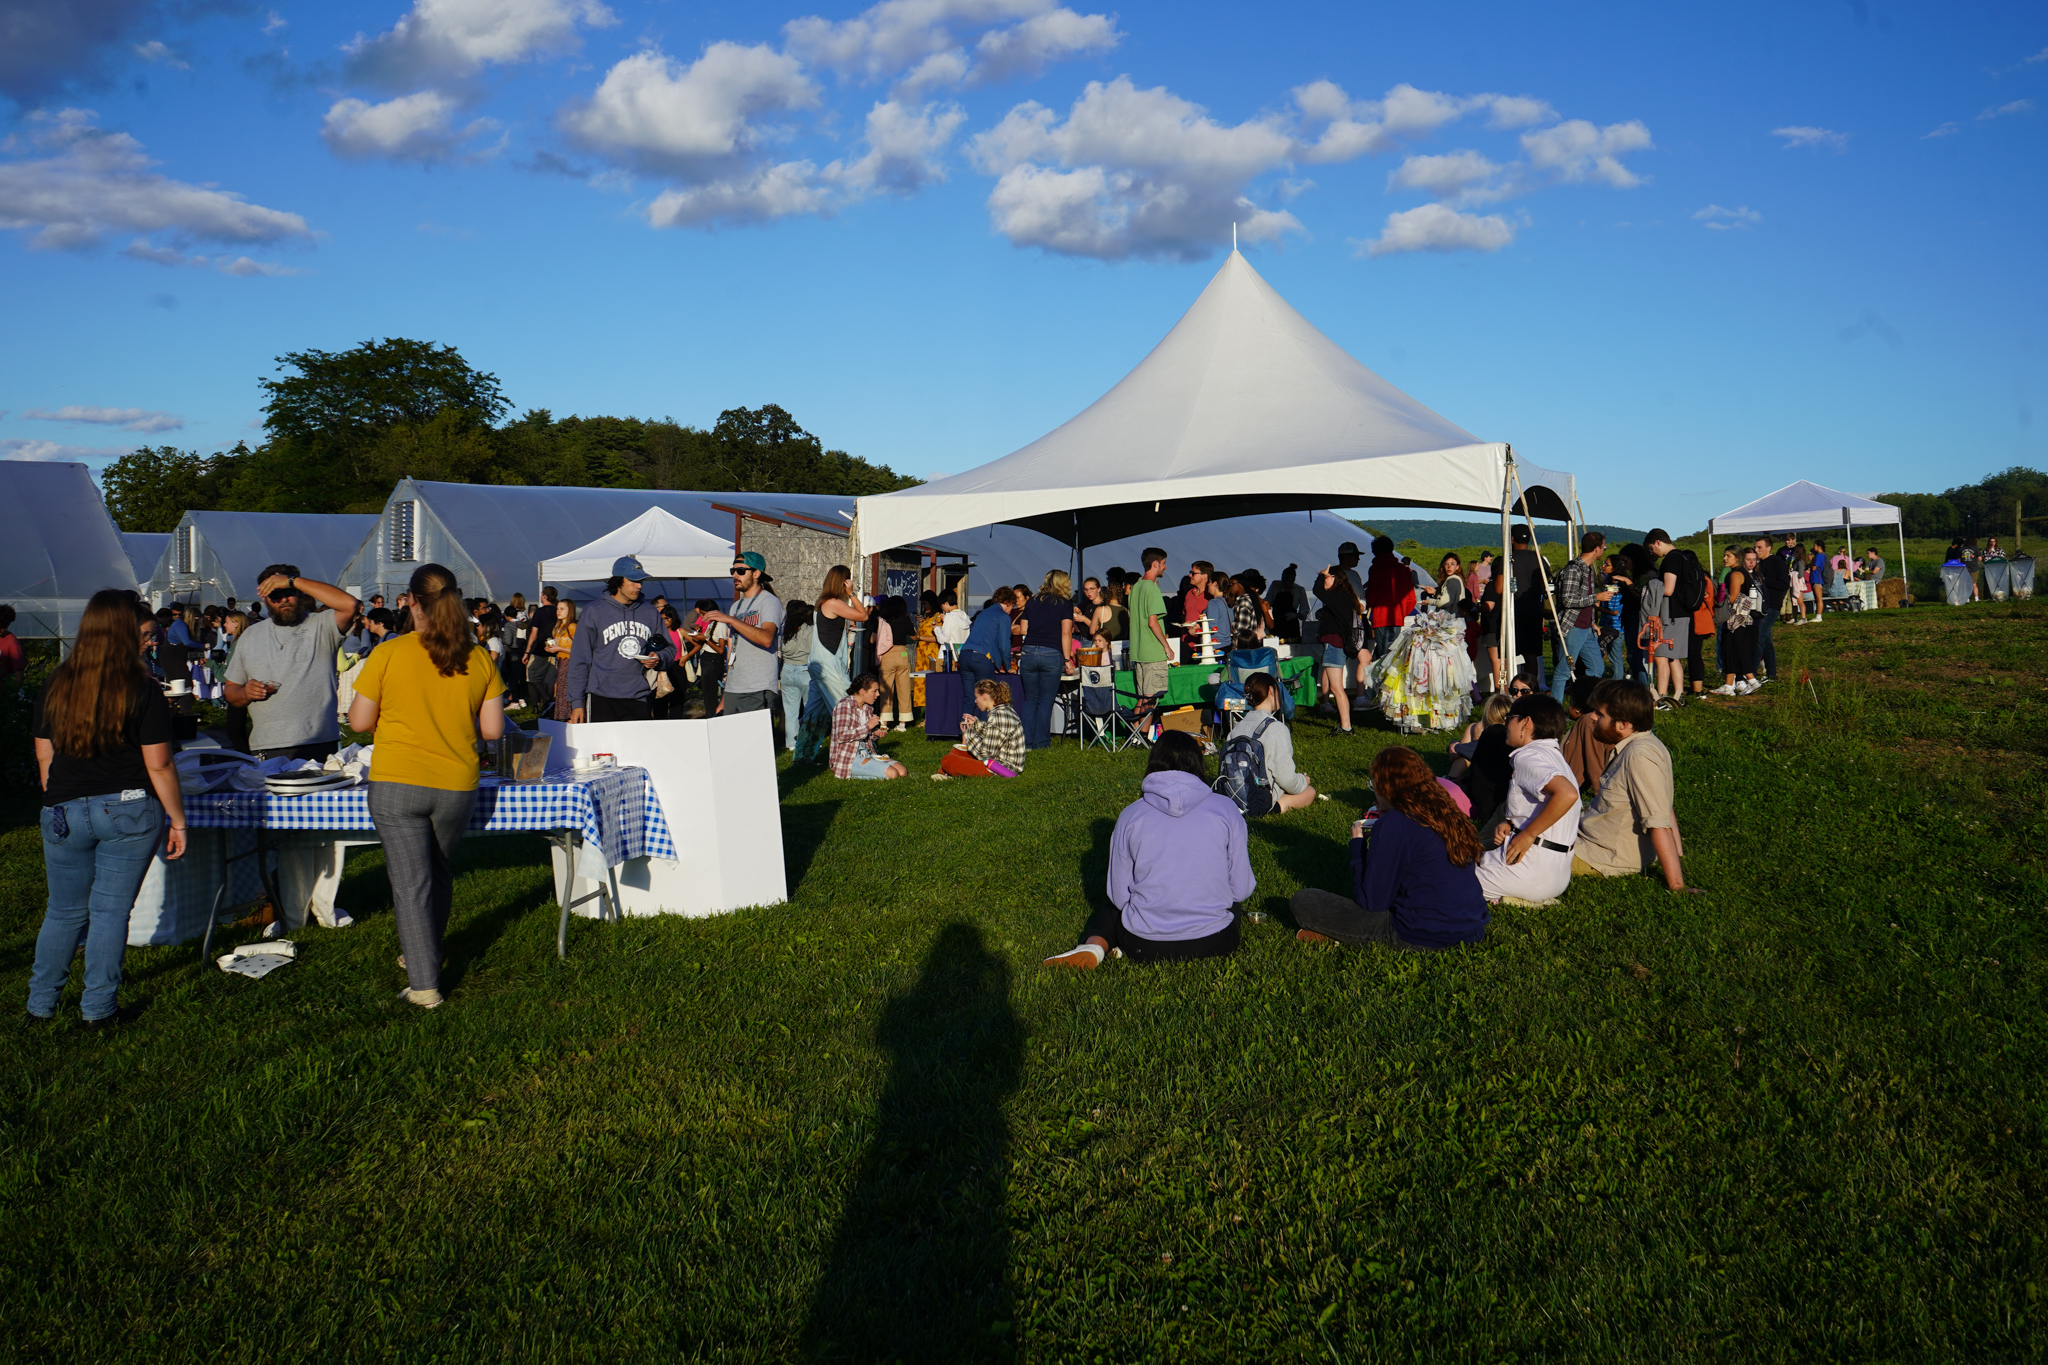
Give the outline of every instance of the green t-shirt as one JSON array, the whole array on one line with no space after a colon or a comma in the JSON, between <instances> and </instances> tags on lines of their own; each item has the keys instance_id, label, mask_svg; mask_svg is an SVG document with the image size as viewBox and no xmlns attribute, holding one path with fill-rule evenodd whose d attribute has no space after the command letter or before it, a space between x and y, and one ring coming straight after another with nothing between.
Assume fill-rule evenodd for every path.
<instances>
[{"instance_id":1,"label":"green t-shirt","mask_svg":"<svg viewBox=\"0 0 2048 1365\"><path fill-rule=\"evenodd\" d=\"M1145 663L1165 662L1169 657L1168 651L1154 633L1150 625L1150 618L1165 616L1164 601L1156 582L1142 578L1130 586L1128 605L1130 620L1129 658L1134 662Z\"/></svg>"}]
</instances>

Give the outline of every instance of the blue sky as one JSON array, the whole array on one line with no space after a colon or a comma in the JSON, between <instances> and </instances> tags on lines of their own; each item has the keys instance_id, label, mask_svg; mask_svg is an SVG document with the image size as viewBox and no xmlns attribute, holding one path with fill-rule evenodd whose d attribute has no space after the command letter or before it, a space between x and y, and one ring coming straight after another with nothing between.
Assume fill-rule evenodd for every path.
<instances>
[{"instance_id":1,"label":"blue sky","mask_svg":"<svg viewBox=\"0 0 2048 1365\"><path fill-rule=\"evenodd\" d=\"M1877 0L1685 9L1631 6L1092 5L1041 0L892 0L870 8L546 0L425 0L319 6L0 0L0 289L0 454L100 460L145 441L212 450L253 434L261 377L281 352L399 334L455 344L520 406L712 422L723 407L780 402L829 444L921 476L966 469L1036 438L1104 392L1167 331L1221 262L1235 217L1250 261L1312 322L1372 368L1466 428L1578 476L1593 520L1686 527L1801 476L1859 492L1939 489L2014 463L2048 464L2038 413L2048 396L2048 7L1899 6Z\"/></svg>"}]
</instances>

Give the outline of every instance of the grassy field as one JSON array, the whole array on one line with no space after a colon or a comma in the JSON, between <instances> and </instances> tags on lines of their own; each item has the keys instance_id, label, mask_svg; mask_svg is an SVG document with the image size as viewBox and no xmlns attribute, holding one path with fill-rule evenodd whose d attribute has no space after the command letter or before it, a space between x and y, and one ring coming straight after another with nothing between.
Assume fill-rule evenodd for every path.
<instances>
[{"instance_id":1,"label":"grassy field","mask_svg":"<svg viewBox=\"0 0 2048 1365\"><path fill-rule=\"evenodd\" d=\"M2029 605L1891 612L1780 632L1786 684L1659 718L1677 763L1690 876L1713 894L1675 899L1650 878L1577 886L1557 908L1501 910L1485 945L1430 957L1299 947L1284 908L1297 887L1345 885L1344 837L1384 731L1342 738L1304 719L1296 749L1330 803L1254 827L1255 907L1272 915L1228 962L1056 975L1036 963L1069 943L1100 888L1109 830L1143 763L1059 744L1015 783L925 782L944 746L904 736L912 780L886 785L783 772L789 904L710 920L574 925L569 962L557 963L541 843L474 839L464 848L444 1009L401 1006L387 888L375 853L352 860L340 902L364 922L349 932L305 931L300 960L256 983L196 965L191 949L131 951L126 995L146 1012L125 1032L0 1029L0 1303L9 1354L22 1360L794 1360L2011 1359L2040 1355L2044 1338L2044 797L2048 797L2048 607ZM15 790L0 842L0 986L18 1017L43 890L31 808Z\"/></svg>"}]
</instances>

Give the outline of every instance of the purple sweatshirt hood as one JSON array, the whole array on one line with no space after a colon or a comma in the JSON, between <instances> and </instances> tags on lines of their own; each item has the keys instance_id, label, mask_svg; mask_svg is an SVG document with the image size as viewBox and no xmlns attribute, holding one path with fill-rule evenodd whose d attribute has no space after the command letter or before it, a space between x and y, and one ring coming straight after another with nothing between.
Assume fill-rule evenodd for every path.
<instances>
[{"instance_id":1,"label":"purple sweatshirt hood","mask_svg":"<svg viewBox=\"0 0 2048 1365\"><path fill-rule=\"evenodd\" d=\"M1141 784L1142 800L1148 805L1174 818L1183 817L1215 793L1199 778L1189 773L1169 770L1146 775Z\"/></svg>"}]
</instances>

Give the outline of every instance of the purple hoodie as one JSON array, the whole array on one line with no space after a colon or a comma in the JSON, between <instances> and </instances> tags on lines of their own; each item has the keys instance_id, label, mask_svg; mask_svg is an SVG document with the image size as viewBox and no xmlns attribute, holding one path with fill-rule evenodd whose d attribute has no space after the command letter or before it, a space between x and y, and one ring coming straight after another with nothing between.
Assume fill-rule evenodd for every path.
<instances>
[{"instance_id":1,"label":"purple hoodie","mask_svg":"<svg viewBox=\"0 0 2048 1365\"><path fill-rule=\"evenodd\" d=\"M1234 905L1250 895L1256 884L1248 859L1246 821L1234 803L1188 772L1164 771L1146 775L1141 785L1142 796L1121 813L1112 836L1107 890L1110 900L1121 909L1124 928L1139 937L1163 941L1184 941L1220 932L1232 922Z\"/></svg>"}]
</instances>

